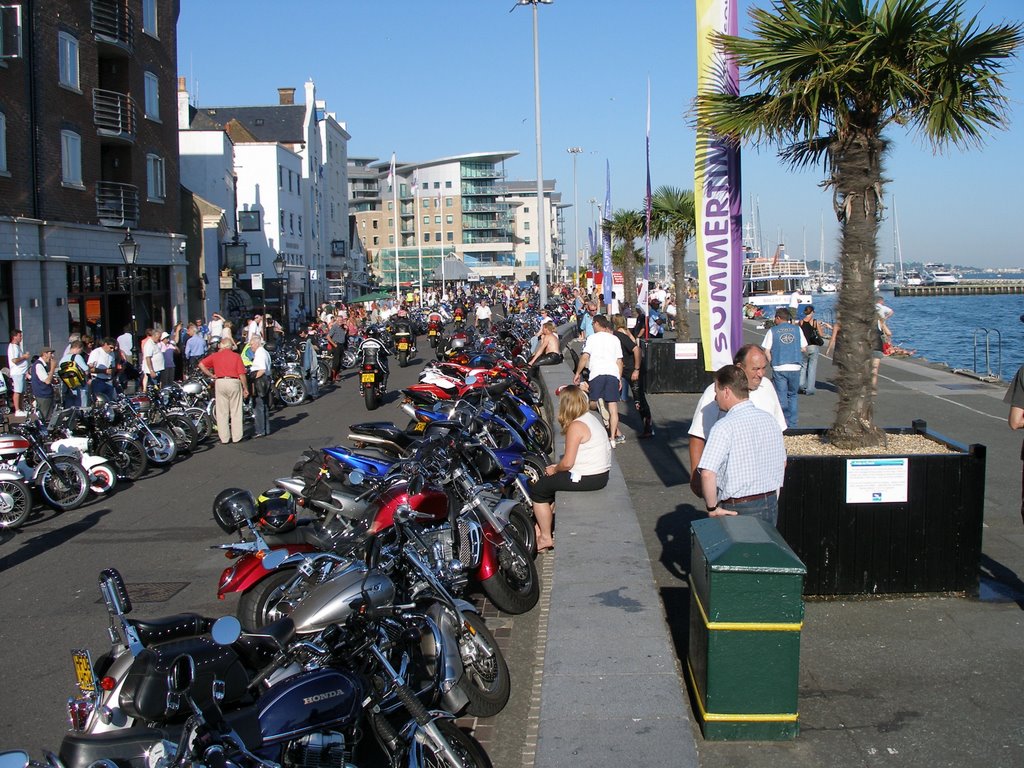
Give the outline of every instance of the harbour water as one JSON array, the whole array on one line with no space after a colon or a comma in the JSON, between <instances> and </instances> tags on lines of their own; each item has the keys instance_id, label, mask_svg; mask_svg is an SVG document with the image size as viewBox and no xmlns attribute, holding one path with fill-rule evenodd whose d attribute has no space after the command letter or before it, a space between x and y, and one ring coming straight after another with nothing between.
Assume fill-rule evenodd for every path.
<instances>
[{"instance_id":1,"label":"harbour water","mask_svg":"<svg viewBox=\"0 0 1024 768\"><path fill-rule=\"evenodd\" d=\"M998 375L1009 380L1024 362L1024 325L1020 318L1024 310L1024 295L973 296L896 297L887 292L884 300L895 312L889 323L895 345L916 351L915 357L957 368ZM813 300L819 319L831 323L838 298L836 294L814 295ZM988 364L985 355L987 338L989 351Z\"/></svg>"}]
</instances>

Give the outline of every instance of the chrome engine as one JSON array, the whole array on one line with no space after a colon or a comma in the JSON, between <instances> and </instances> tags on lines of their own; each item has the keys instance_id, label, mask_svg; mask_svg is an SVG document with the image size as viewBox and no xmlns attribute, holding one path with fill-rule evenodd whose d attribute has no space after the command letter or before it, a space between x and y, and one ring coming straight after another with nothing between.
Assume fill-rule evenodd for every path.
<instances>
[{"instance_id":1,"label":"chrome engine","mask_svg":"<svg viewBox=\"0 0 1024 768\"><path fill-rule=\"evenodd\" d=\"M283 755L282 764L285 768L354 768L351 763L351 753L343 735L335 732L312 734L290 742Z\"/></svg>"},{"instance_id":2,"label":"chrome engine","mask_svg":"<svg viewBox=\"0 0 1024 768\"><path fill-rule=\"evenodd\" d=\"M457 533L459 537L458 558L450 527L445 525L419 531L419 538L428 546L427 558L435 575L457 592L461 592L467 584L469 570L477 566L481 558L483 534L481 526L474 520L459 518Z\"/></svg>"}]
</instances>

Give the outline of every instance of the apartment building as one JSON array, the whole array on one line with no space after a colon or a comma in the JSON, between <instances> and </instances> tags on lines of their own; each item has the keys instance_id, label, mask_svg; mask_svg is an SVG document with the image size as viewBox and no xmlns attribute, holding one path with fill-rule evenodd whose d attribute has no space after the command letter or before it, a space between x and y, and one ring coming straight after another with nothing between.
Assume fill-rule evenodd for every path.
<instances>
[{"instance_id":1,"label":"apartment building","mask_svg":"<svg viewBox=\"0 0 1024 768\"><path fill-rule=\"evenodd\" d=\"M230 314L243 315L263 305L285 320L304 316L325 299L347 297L346 276L355 272L349 253L347 175L349 134L322 100L317 100L314 82L304 83L302 103L296 103L294 88L278 88L278 104L259 106L195 106L187 104L179 112L182 153L219 169L223 163L216 151L202 158L207 134L225 134L232 144L232 199L225 211L225 226L221 228L217 269L220 305ZM204 184L219 188L219 175L190 167L182 182L195 193L209 200L216 193Z\"/></svg>"},{"instance_id":2,"label":"apartment building","mask_svg":"<svg viewBox=\"0 0 1024 768\"><path fill-rule=\"evenodd\" d=\"M26 348L35 353L46 343L62 349L72 327L95 336L116 335L135 318L140 329L156 323L168 327L186 315L186 241L181 228L175 100L177 0L47 0L43 2L4 3L4 58L0 59L0 349L11 327L23 328ZM129 232L140 248L136 268L128 269L119 248Z\"/></svg>"},{"instance_id":3,"label":"apartment building","mask_svg":"<svg viewBox=\"0 0 1024 768\"><path fill-rule=\"evenodd\" d=\"M354 229L352 240L365 250L369 266L379 284L394 285L396 276L402 285L417 286L422 273L424 281L440 263L442 256L461 258L476 274L486 278L511 277L516 273L510 205L506 200L507 189L504 162L519 153L510 151L472 153L418 163L396 162L394 179L389 183L391 162L365 157L349 158L349 206Z\"/></svg>"},{"instance_id":4,"label":"apartment building","mask_svg":"<svg viewBox=\"0 0 1024 768\"><path fill-rule=\"evenodd\" d=\"M516 265L516 279L523 280L539 273L540 256L537 184L535 180L508 182L505 200L509 205L511 224L514 240L513 252ZM564 210L572 206L561 203L561 193L555 191L556 181L545 179L544 184L544 205L540 212L544 222L548 275L549 280L564 280Z\"/></svg>"}]
</instances>

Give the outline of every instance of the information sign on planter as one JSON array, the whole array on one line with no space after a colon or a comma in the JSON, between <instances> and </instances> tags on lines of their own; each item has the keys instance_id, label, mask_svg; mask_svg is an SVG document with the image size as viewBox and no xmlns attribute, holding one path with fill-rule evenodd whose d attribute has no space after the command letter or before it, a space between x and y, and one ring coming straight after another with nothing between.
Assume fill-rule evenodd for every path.
<instances>
[{"instance_id":1,"label":"information sign on planter","mask_svg":"<svg viewBox=\"0 0 1024 768\"><path fill-rule=\"evenodd\" d=\"M705 370L703 347L699 343L677 342L661 339L654 339L645 344L643 361L646 392L651 394L666 393L702 393L712 380L713 373Z\"/></svg>"},{"instance_id":2,"label":"information sign on planter","mask_svg":"<svg viewBox=\"0 0 1024 768\"><path fill-rule=\"evenodd\" d=\"M895 456L789 455L783 489L780 496L778 530L807 567L804 594L823 595L965 591L973 594L978 589L984 504L986 448L980 444L965 446L928 430L924 421L914 421L910 429L886 429L889 434L918 434L953 451ZM786 434L823 434L826 430L796 429Z\"/></svg>"}]
</instances>

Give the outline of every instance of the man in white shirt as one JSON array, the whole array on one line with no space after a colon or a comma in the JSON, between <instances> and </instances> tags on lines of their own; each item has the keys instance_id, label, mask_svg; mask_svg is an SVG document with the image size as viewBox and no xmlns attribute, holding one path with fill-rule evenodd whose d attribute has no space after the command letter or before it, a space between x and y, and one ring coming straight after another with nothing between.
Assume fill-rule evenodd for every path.
<instances>
[{"instance_id":1,"label":"man in white shirt","mask_svg":"<svg viewBox=\"0 0 1024 768\"><path fill-rule=\"evenodd\" d=\"M131 361L134 350L134 342L131 325L126 325L122 334L117 337L117 345L123 353L125 359Z\"/></svg>"},{"instance_id":2,"label":"man in white shirt","mask_svg":"<svg viewBox=\"0 0 1024 768\"><path fill-rule=\"evenodd\" d=\"M112 378L116 368L114 352L115 340L110 338L104 338L100 345L91 351L87 361L88 369L92 377L91 388L92 395L101 394L111 399L116 398L116 393L112 383Z\"/></svg>"},{"instance_id":3,"label":"man in white shirt","mask_svg":"<svg viewBox=\"0 0 1024 768\"><path fill-rule=\"evenodd\" d=\"M594 332L586 339L574 378L574 384L580 384L583 368L590 368L587 390L592 406L596 406L607 423L611 445L615 446L618 435L618 410L619 388L623 370L622 348L618 338L612 333L612 329L606 317L599 314L593 317Z\"/></svg>"},{"instance_id":4,"label":"man in white shirt","mask_svg":"<svg viewBox=\"0 0 1024 768\"><path fill-rule=\"evenodd\" d=\"M475 325L482 334L489 333L492 314L492 311L486 299L482 299L477 305L475 311Z\"/></svg>"},{"instance_id":5,"label":"man in white shirt","mask_svg":"<svg viewBox=\"0 0 1024 768\"><path fill-rule=\"evenodd\" d=\"M142 388L145 393L150 385L157 386L159 382L160 372L164 370L165 362L162 346L159 342L160 331L156 329L147 329L147 336L142 346L142 370L144 375Z\"/></svg>"},{"instance_id":6,"label":"man in white shirt","mask_svg":"<svg viewBox=\"0 0 1024 768\"><path fill-rule=\"evenodd\" d=\"M269 407L270 397L269 393L271 370L271 361L270 356L263 344L263 339L259 334L255 334L248 339L249 346L253 353L253 360L249 368L249 373L253 395L253 404L255 421L254 432L254 439L269 435Z\"/></svg>"},{"instance_id":7,"label":"man in white shirt","mask_svg":"<svg viewBox=\"0 0 1024 768\"><path fill-rule=\"evenodd\" d=\"M30 354L22 348L23 334L21 330L16 328L11 330L9 343L7 349L8 366L12 382L12 401L15 411L15 416L22 417L26 416L26 412L22 408L22 396L24 392L26 377L29 366Z\"/></svg>"},{"instance_id":8,"label":"man in white shirt","mask_svg":"<svg viewBox=\"0 0 1024 768\"><path fill-rule=\"evenodd\" d=\"M211 346L216 347L222 337L224 328L224 318L218 313L213 313L208 326L209 334L209 339Z\"/></svg>"},{"instance_id":9,"label":"man in white shirt","mask_svg":"<svg viewBox=\"0 0 1024 768\"><path fill-rule=\"evenodd\" d=\"M749 344L740 348L734 357L734 364L743 370L747 378L749 399L757 408L770 414L778 425L781 433L786 429L786 421L774 385L765 377L768 361L764 351L759 345ZM709 434L712 428L725 413L716 402L714 383L704 391L696 407L689 431L689 453L691 472L690 484L692 492L699 498L703 497L699 472L694 470L698 467Z\"/></svg>"}]
</instances>

